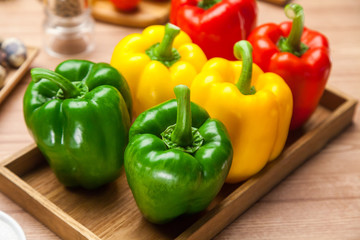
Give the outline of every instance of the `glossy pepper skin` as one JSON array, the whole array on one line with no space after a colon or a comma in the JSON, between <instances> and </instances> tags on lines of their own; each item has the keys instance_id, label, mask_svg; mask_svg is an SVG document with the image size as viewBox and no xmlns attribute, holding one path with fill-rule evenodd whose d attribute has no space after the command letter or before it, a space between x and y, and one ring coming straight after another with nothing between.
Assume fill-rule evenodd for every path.
<instances>
[{"instance_id":1,"label":"glossy pepper skin","mask_svg":"<svg viewBox=\"0 0 360 240\"><path fill-rule=\"evenodd\" d=\"M243 40L236 44L234 48L235 56L244 61L230 61L220 58L214 58L208 61L201 72L193 82L191 89L191 97L193 101L206 109L209 113L211 117L219 120L224 123L230 135L234 151L232 165L228 176L225 182L234 183L244 181L258 172L270 161L274 159L281 153L287 138L292 111L292 95L290 89L282 78L276 74L272 73L263 73L259 67L252 63L251 50L251 46L247 41Z\"/></svg>"},{"instance_id":2,"label":"glossy pepper skin","mask_svg":"<svg viewBox=\"0 0 360 240\"><path fill-rule=\"evenodd\" d=\"M168 24L164 26L157 25L148 27L140 34L131 34L122 39L116 46L113 52L110 64L120 71L128 82L133 96L134 112L135 117L147 109L163 102L174 98L173 88L179 84L190 86L193 79L200 70L207 60L205 55L201 49L191 41L188 35L172 24Z\"/></svg>"},{"instance_id":3,"label":"glossy pepper skin","mask_svg":"<svg viewBox=\"0 0 360 240\"><path fill-rule=\"evenodd\" d=\"M95 63L83 60L68 60L59 64L54 72L46 69L36 68L31 70L32 81L28 86L23 99L23 107L25 122L38 147L46 158L51 168L60 182L66 186L71 187L80 186L87 189L93 189L118 178L123 164L123 156L128 140L128 132L130 127L131 99L130 91L125 80L116 69L105 63Z\"/></svg>"},{"instance_id":4,"label":"glossy pepper skin","mask_svg":"<svg viewBox=\"0 0 360 240\"><path fill-rule=\"evenodd\" d=\"M197 105L190 102L190 93L188 88L183 85L175 86L177 100L170 100L141 113L130 128L130 140L125 152L125 170L128 182L139 209L149 221L160 224L167 222L183 214L190 214L201 211L207 207L220 190L228 173L231 164L232 154L232 146L226 130L223 124L217 120L211 119L206 111Z\"/></svg>"},{"instance_id":5,"label":"glossy pepper skin","mask_svg":"<svg viewBox=\"0 0 360 240\"><path fill-rule=\"evenodd\" d=\"M256 25L257 17L257 6L255 0L172 0L171 5L170 18L170 22L178 26L189 35L193 42L201 47L205 53L208 59L215 57L221 57L230 60L235 60L233 53L233 46L238 40L246 39Z\"/></svg>"},{"instance_id":6,"label":"glossy pepper skin","mask_svg":"<svg viewBox=\"0 0 360 240\"><path fill-rule=\"evenodd\" d=\"M248 39L253 47L253 51L254 63L258 64L261 69L266 72L273 72L279 74L287 83L292 91L294 104L293 111L293 115L290 128L293 130L301 127L310 117L315 110L324 91L330 72L331 66L331 62L329 54L329 46L327 38L320 33L303 27L304 17L302 6L295 4L290 4L285 7L285 11L288 16L293 18L293 23L289 22L284 22L278 25L271 23L258 26L251 34Z\"/></svg>"}]
</instances>

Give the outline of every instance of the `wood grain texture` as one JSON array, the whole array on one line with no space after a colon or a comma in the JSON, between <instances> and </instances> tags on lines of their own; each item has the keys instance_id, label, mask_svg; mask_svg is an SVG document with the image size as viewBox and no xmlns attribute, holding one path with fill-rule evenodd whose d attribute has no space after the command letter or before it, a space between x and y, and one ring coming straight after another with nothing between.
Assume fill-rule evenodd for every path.
<instances>
[{"instance_id":1,"label":"wood grain texture","mask_svg":"<svg viewBox=\"0 0 360 240\"><path fill-rule=\"evenodd\" d=\"M217 235L215 239L262 239L360 239L360 140L360 110L358 105L353 125L348 128L325 148L290 175L268 194ZM329 37L333 65L329 84L357 99L360 99L360 46L360 0L330 0L324 1L301 0L293 2L301 3L305 11L305 25L323 33ZM52 69L65 58L52 58L43 51L42 44L42 24L44 17L41 1L35 0L19 0L15 1L0 1L0 35L4 37L19 37L28 45L39 47L40 51L32 66ZM29 80L28 72L0 106L0 161L12 155L33 142L26 128L22 115L22 97ZM95 32L96 49L89 54L76 56L94 61L102 61L109 62L114 47L118 41L129 33L139 32L143 29L121 27L96 21ZM0 193L0 208L18 221L23 228L28 240L55 240L60 239L33 217L4 195ZM282 7L258 1L259 12L258 24L269 22L280 22L286 20Z\"/></svg>"}]
</instances>

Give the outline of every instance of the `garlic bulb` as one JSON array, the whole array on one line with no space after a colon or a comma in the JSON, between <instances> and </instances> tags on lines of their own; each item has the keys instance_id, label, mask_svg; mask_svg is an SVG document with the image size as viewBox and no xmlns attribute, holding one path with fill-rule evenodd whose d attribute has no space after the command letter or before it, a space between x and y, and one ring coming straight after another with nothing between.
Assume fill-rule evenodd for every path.
<instances>
[{"instance_id":1,"label":"garlic bulb","mask_svg":"<svg viewBox=\"0 0 360 240\"><path fill-rule=\"evenodd\" d=\"M1 45L1 49L7 54L7 61L9 65L16 68L20 66L26 59L27 55L26 47L25 46L19 39L15 38L7 38L5 39L4 39Z\"/></svg>"}]
</instances>

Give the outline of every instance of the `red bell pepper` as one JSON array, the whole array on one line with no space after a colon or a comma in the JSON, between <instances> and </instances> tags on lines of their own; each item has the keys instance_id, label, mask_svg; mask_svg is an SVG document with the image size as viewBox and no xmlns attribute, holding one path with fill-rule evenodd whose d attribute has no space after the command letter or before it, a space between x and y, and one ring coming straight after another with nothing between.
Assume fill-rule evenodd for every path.
<instances>
[{"instance_id":1,"label":"red bell pepper","mask_svg":"<svg viewBox=\"0 0 360 240\"><path fill-rule=\"evenodd\" d=\"M279 25L271 23L259 26L253 30L248 39L253 47L253 61L265 72L274 72L281 76L288 84L293 94L293 114L290 129L293 130L302 126L310 117L315 110L324 91L331 68L331 62L329 54L329 46L327 38L320 33L304 27L304 15L303 8L297 4L288 4L285 8L285 13L288 18L293 19L293 22L284 22Z\"/></svg>"},{"instance_id":2,"label":"red bell pepper","mask_svg":"<svg viewBox=\"0 0 360 240\"><path fill-rule=\"evenodd\" d=\"M219 57L225 58L229 60L235 60L233 49L234 44L240 40L246 39L252 30L256 26L257 14L256 0L172 0L171 5L170 18L170 22L176 25L189 35L193 42L201 47L208 58Z\"/></svg>"}]
</instances>

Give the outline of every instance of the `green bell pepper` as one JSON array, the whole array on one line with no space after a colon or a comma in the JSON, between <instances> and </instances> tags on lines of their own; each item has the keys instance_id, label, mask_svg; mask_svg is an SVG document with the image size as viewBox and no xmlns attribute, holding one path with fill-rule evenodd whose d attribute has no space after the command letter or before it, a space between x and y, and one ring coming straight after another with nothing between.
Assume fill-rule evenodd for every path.
<instances>
[{"instance_id":1,"label":"green bell pepper","mask_svg":"<svg viewBox=\"0 0 360 240\"><path fill-rule=\"evenodd\" d=\"M190 89L183 85L178 85L174 89L177 100L170 100L154 107L140 114L131 126L129 136L129 143L125 151L125 160L124 165L128 183L138 206L145 218L154 223L164 223L184 214L191 214L204 210L210 203L220 190L229 171L232 159L232 146L227 132L223 124L218 120L210 119L208 114L204 109L190 101Z\"/></svg>"},{"instance_id":2,"label":"green bell pepper","mask_svg":"<svg viewBox=\"0 0 360 240\"><path fill-rule=\"evenodd\" d=\"M87 189L93 189L116 179L120 174L124 159L123 155L128 141L128 133L131 121L131 110L132 106L129 88L126 81L116 69L105 63L95 63L84 60L67 60L58 65L55 71L39 68L32 68L31 73L32 81L28 86L23 99L23 112L26 124L38 147L47 160L51 168L60 182L69 187L81 186Z\"/></svg>"}]
</instances>

